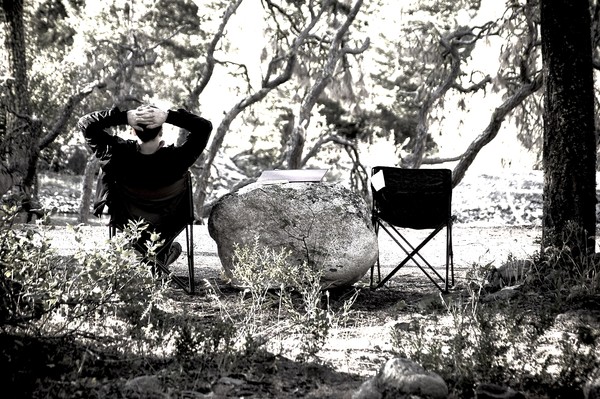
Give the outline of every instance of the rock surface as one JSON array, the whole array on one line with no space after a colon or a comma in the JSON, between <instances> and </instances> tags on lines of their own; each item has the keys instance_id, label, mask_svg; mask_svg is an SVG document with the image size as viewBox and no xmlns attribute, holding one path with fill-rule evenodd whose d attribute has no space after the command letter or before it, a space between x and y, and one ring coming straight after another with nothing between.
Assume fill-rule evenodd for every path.
<instances>
[{"instance_id":1,"label":"rock surface","mask_svg":"<svg viewBox=\"0 0 600 399\"><path fill-rule=\"evenodd\" d=\"M526 399L525 395L512 389L512 388L489 383L482 383L477 386L475 390L475 398L478 399Z\"/></svg>"},{"instance_id":2,"label":"rock surface","mask_svg":"<svg viewBox=\"0 0 600 399\"><path fill-rule=\"evenodd\" d=\"M447 398L448 394L448 387L442 378L438 375L434 373L426 371L422 366L410 360L402 358L394 358L386 362L379 371L376 376L366 381L352 397L352 399L365 399L398 398L406 397L415 398Z\"/></svg>"},{"instance_id":3,"label":"rock surface","mask_svg":"<svg viewBox=\"0 0 600 399\"><path fill-rule=\"evenodd\" d=\"M306 265L323 269L322 282L327 288L350 285L361 279L376 261L378 253L378 242L370 221L370 213L363 199L349 190L338 185L303 183L259 185L222 197L214 206L208 220L208 232L217 244L219 257L228 278L232 277L234 253L236 246L249 246L257 244L277 251L284 249L291 251L288 261L299 266Z\"/></svg>"}]
</instances>

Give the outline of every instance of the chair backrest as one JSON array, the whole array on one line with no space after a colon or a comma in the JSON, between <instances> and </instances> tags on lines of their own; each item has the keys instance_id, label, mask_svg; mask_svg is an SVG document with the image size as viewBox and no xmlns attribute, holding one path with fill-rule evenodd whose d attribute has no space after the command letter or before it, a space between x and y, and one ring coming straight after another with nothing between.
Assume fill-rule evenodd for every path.
<instances>
[{"instance_id":1,"label":"chair backrest","mask_svg":"<svg viewBox=\"0 0 600 399\"><path fill-rule=\"evenodd\" d=\"M373 178L380 172L383 176L383 183L381 187L372 187L373 203L373 215L395 226L416 229L436 228L443 223L449 223L451 219L452 183L452 172L448 169L408 169L377 166L372 169Z\"/></svg>"},{"instance_id":2,"label":"chair backrest","mask_svg":"<svg viewBox=\"0 0 600 399\"><path fill-rule=\"evenodd\" d=\"M108 205L108 212L111 218L111 225L121 229L131 219L136 220L142 218L149 222L151 226L162 234L166 238L176 235L188 224L192 224L194 219L191 177L188 173L180 179L168 186L156 188L133 187L114 181L109 189L112 193Z\"/></svg>"}]
</instances>

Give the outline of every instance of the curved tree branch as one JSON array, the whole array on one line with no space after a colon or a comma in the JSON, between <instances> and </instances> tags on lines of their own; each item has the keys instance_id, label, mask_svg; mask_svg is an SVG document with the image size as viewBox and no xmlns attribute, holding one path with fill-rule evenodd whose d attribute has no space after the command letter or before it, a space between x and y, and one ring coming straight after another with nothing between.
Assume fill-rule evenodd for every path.
<instances>
[{"instance_id":1,"label":"curved tree branch","mask_svg":"<svg viewBox=\"0 0 600 399\"><path fill-rule=\"evenodd\" d=\"M210 43L207 50L205 59L206 61L199 81L191 91L186 101L185 107L192 110L197 109L200 94L203 92L212 77L216 62L214 54L220 41L224 36L226 27L230 20L237 10L243 1L244 0L237 0L231 3L225 12L218 29Z\"/></svg>"},{"instance_id":2,"label":"curved tree branch","mask_svg":"<svg viewBox=\"0 0 600 399\"><path fill-rule=\"evenodd\" d=\"M293 128L292 133L286 145L286 150L283 156L286 167L291 169L298 168L301 164L304 145L306 138L306 129L310 122L312 110L318 98L323 92L332 79L338 62L346 52L353 51L366 50L370 44L368 38L358 50L349 50L342 46L343 40L349 28L354 21L363 3L363 0L357 0L348 14L343 24L338 28L330 45L326 62L321 72L309 90L301 105L297 124Z\"/></svg>"},{"instance_id":3,"label":"curved tree branch","mask_svg":"<svg viewBox=\"0 0 600 399\"><path fill-rule=\"evenodd\" d=\"M543 76L539 72L535 79L529 83L525 83L511 96L507 99L497 108L493 112L489 123L480 136L472 142L462 156L460 161L453 171L453 187L459 184L465 174L467 169L472 163L482 148L494 139L497 135L502 123L508 114L525 100L529 96L541 88L543 81Z\"/></svg>"},{"instance_id":4,"label":"curved tree branch","mask_svg":"<svg viewBox=\"0 0 600 399\"><path fill-rule=\"evenodd\" d=\"M304 167L310 159L316 155L324 145L330 142L345 146L350 146L355 147L354 143L339 136L335 135L330 135L322 137L317 141L303 158L300 166Z\"/></svg>"},{"instance_id":5,"label":"curved tree branch","mask_svg":"<svg viewBox=\"0 0 600 399\"><path fill-rule=\"evenodd\" d=\"M440 39L440 43L444 49L444 54L450 57L450 70L447 76L439 86L425 98L419 110L418 119L416 130L417 131L414 150L409 156L402 160L402 166L409 168L419 168L423 160L428 133L428 126L427 119L433 105L437 101L444 96L447 91L454 86L460 75L461 57L458 49L464 45L473 46L474 41L470 40L461 40L464 36L475 37L471 29L463 28L444 36Z\"/></svg>"},{"instance_id":6,"label":"curved tree branch","mask_svg":"<svg viewBox=\"0 0 600 399\"><path fill-rule=\"evenodd\" d=\"M290 79L295 65L298 52L301 47L306 41L310 33L322 16L326 9L324 5L319 13L315 15L301 32L295 39L285 56L279 58L286 61L278 76L272 77L270 75L262 79L262 86L260 90L246 96L233 106L226 114L217 128L210 145L201 158L202 166L198 178L198 185L195 196L195 203L198 209L202 209L206 196L206 188L210 175L210 171L217 153L221 147L226 134L229 130L231 124L238 115L247 108L265 98L270 92ZM272 74L275 69L270 69L268 73Z\"/></svg>"}]
</instances>

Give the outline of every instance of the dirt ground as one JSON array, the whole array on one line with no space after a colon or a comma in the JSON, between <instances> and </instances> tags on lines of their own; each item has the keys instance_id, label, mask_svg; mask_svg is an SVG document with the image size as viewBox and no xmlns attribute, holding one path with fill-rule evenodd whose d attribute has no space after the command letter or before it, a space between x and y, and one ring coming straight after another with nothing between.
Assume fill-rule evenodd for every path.
<instances>
[{"instance_id":1,"label":"dirt ground","mask_svg":"<svg viewBox=\"0 0 600 399\"><path fill-rule=\"evenodd\" d=\"M298 363L286 358L275 357L271 360L277 369L277 374L261 378L263 386L256 386L255 377L236 376L236 383L226 380L211 387L213 393L220 392L223 398L232 397L256 397L298 398L302 397L325 398L347 398L364 380L374 375L382 364L393 356L390 330L398 323L409 322L419 315L420 306L438 295L438 291L416 267L409 265L402 269L383 287L376 290L369 290L369 272L355 287L333 293L333 297L344 298L358 288L359 294L353 307L355 319L345 328L335 329L320 354L321 364ZM456 223L453 228L453 243L456 283L464 282L466 272L471 266L491 264L499 267L510 256L527 259L538 250L539 228L518 226L514 227L478 226ZM200 285L209 284L223 295L232 298L236 295L221 277L222 270L215 243L208 234L206 225L195 225L194 230L194 254L196 279ZM380 250L381 272L384 277L395 267L402 251L385 235L381 235L379 240ZM66 254L74 250L76 245L71 232L65 226L57 226L51 232L53 246ZM202 287L198 295L189 296L174 287L172 297L186 311L202 308L206 301ZM428 247L424 254L434 265L442 264L445 237L441 233ZM81 228L89 246L107 238L107 228L99 223ZM182 256L172 268L177 276L187 276L187 264ZM409 231L407 235L417 239L424 233ZM185 238L183 234L178 239L183 245Z\"/></svg>"},{"instance_id":2,"label":"dirt ground","mask_svg":"<svg viewBox=\"0 0 600 399\"><path fill-rule=\"evenodd\" d=\"M422 317L428 302L439 296L439 292L418 268L408 265L395 274L386 285L376 290L369 289L369 273L353 287L332 293L332 299L345 299L358 289L359 293L353 307L353 318L348 326L331 331L326 345L319 354L320 363L297 363L288 357L274 356L266 361L262 375L226 375L216 379L215 383L190 397L207 398L245 397L250 398L347 398L368 378L374 375L382 364L393 356L390 331L396 325ZM528 259L539 250L541 187L539 172L525 175L495 176L473 176L457 187L454 192L453 207L458 219L452 230L455 278L457 284L465 283L467 271L474 265L488 265L499 266L509 258ZM215 242L208 235L207 226L203 224L194 226L194 255L196 279L200 285L209 285L221 295L233 299L237 293L229 288L224 280ZM384 277L396 266L402 255L401 251L384 233L379 238L381 273ZM69 219L54 218L58 225L50 233L55 248L64 253L73 251L76 245L73 235L64 225ZM201 308L207 303L205 288L201 288L198 295L189 296L174 287L171 297L188 313ZM444 251L445 235L440 234L426 248L423 254L443 274ZM81 227L88 246L107 238L108 232L103 220L93 220L91 225ZM187 276L187 264L182 256L172 267L177 276ZM407 231L410 240L422 238L423 231ZM177 239L184 245L184 235Z\"/></svg>"},{"instance_id":3,"label":"dirt ground","mask_svg":"<svg viewBox=\"0 0 600 399\"><path fill-rule=\"evenodd\" d=\"M475 264L499 266L511 256L520 259L525 259L534 255L539 249L539 241L541 237L541 228L534 226L497 226L455 223L452 229L453 254L455 273L457 281L464 279L466 270ZM218 256L216 244L209 235L205 225L194 225L194 253L196 277L211 280L220 279L222 268ZM397 264L403 253L385 233L381 233L379 239L379 251L382 277L387 275ZM424 249L423 254L436 267L444 263L443 254L446 235L441 231ZM75 250L76 244L71 232L63 226L57 226L51 233L53 246L67 253ZM109 229L103 226L101 222L96 222L92 225L81 227L88 245L92 246L96 242L107 239ZM402 285L402 276L412 276L420 273L416 267L407 265L390 281L392 285ZM172 267L178 275L187 273L187 264L181 256ZM405 231L410 240L416 242L424 237L424 231L410 231ZM185 247L185 237L183 233L177 240ZM369 275L362 280L368 284Z\"/></svg>"}]
</instances>

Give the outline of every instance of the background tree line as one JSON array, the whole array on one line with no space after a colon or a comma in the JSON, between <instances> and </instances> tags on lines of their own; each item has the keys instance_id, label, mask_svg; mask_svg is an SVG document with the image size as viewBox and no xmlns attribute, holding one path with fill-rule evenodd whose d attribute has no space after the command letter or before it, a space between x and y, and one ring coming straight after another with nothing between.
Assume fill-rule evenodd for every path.
<instances>
[{"instance_id":1,"label":"background tree line","mask_svg":"<svg viewBox=\"0 0 600 399\"><path fill-rule=\"evenodd\" d=\"M334 161L342 158L350 165L343 176L355 190L367 193L367 171L360 158L362 144L384 139L393 141L400 166L411 167L453 161L454 185L458 184L483 147L493 141L507 121L515 125L523 146L536 152L546 174L545 228L561 231L569 220L582 228L586 246L595 234L595 185L596 151L594 105L598 98L591 75L600 65L598 54L600 8L596 1L548 2L533 0L507 0L501 13L485 17L494 1L468 0L455 1L421 0L402 7L392 0L345 0L125 1L93 2L81 0L2 0L3 37L0 94L0 194L11 193L20 198L25 212L35 211L36 181L39 170L61 154L62 147L80 140L74 128L77 117L87 112L112 106L133 107L143 102L159 102L201 113L218 102L221 114L209 116L215 126L211 143L196 165L196 208L201 209L220 176L214 160L239 140L251 143L239 165L249 178L264 168L300 168L319 156ZM436 143L457 133L441 128L449 116L473 117L467 109L478 101L487 102L491 110L488 123L468 147L448 157ZM478 56L478 50L491 45L498 50L491 70ZM581 102L560 102L561 95L570 100L582 93ZM93 176L96 167L91 160L86 175ZM567 76L564 68L552 69L554 65L572 66ZM565 110L570 124L559 125ZM549 171L561 170L551 179ZM552 244L554 233L545 236ZM575 93L564 88L578 87Z\"/></svg>"}]
</instances>

